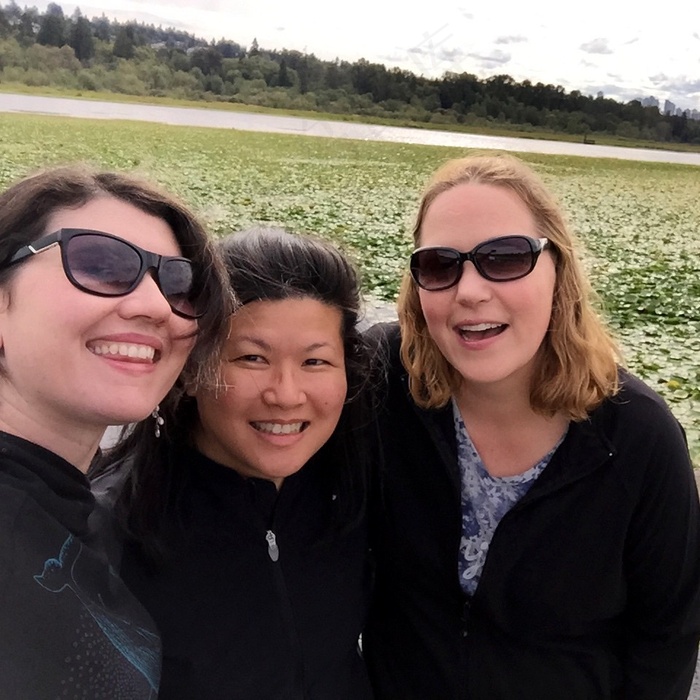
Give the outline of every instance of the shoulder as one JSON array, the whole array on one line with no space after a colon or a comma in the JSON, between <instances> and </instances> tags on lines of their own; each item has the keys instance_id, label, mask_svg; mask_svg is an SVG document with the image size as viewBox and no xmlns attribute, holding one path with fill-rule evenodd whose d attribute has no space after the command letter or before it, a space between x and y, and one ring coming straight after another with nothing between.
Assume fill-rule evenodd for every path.
<instances>
[{"instance_id":1,"label":"shoulder","mask_svg":"<svg viewBox=\"0 0 700 700\"><path fill-rule=\"evenodd\" d=\"M399 323L395 321L393 322L382 322L374 324L364 331L364 336L368 343L375 347L386 347L400 344L400 330Z\"/></svg>"},{"instance_id":2,"label":"shoulder","mask_svg":"<svg viewBox=\"0 0 700 700\"><path fill-rule=\"evenodd\" d=\"M0 540L4 540L17 518L23 510L32 500L26 492L9 482L0 476L0 531L4 534Z\"/></svg>"},{"instance_id":3,"label":"shoulder","mask_svg":"<svg viewBox=\"0 0 700 700\"><path fill-rule=\"evenodd\" d=\"M600 413L609 420L613 419L620 427L638 434L645 434L651 438L661 434L683 436L683 430L664 398L640 379L625 370L620 370L620 390L616 395L608 399L601 408Z\"/></svg>"},{"instance_id":4,"label":"shoulder","mask_svg":"<svg viewBox=\"0 0 700 700\"><path fill-rule=\"evenodd\" d=\"M670 488L671 483L696 498L696 493L692 466L684 430L662 397L641 380L627 372L622 371L620 375L621 383L620 391L613 397L609 398L591 414L591 423L604 438L615 457L615 465L627 476L626 483L655 483L656 487Z\"/></svg>"},{"instance_id":5,"label":"shoulder","mask_svg":"<svg viewBox=\"0 0 700 700\"><path fill-rule=\"evenodd\" d=\"M48 518L47 514L21 486L8 479L6 474L0 473L0 580L10 576L16 565L17 555L25 555L37 545L39 539L44 539L42 533L46 534L54 525L54 521Z\"/></svg>"},{"instance_id":6,"label":"shoulder","mask_svg":"<svg viewBox=\"0 0 700 700\"><path fill-rule=\"evenodd\" d=\"M374 358L374 366L380 367L384 370L391 369L397 369L401 367L400 355L401 337L400 327L398 322L383 322L375 324L365 331L364 336L367 343Z\"/></svg>"}]
</instances>

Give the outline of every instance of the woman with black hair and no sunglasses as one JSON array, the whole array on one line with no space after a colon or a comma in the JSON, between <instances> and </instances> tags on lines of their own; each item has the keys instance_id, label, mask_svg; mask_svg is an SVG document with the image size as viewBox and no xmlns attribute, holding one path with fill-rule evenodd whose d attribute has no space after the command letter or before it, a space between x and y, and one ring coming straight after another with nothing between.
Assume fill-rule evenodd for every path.
<instances>
[{"instance_id":1,"label":"woman with black hair and no sunglasses","mask_svg":"<svg viewBox=\"0 0 700 700\"><path fill-rule=\"evenodd\" d=\"M116 513L126 541L120 572L155 620L162 635L164 660L160 700L274 699L359 700L372 697L358 645L368 602L367 536L363 500L364 484L363 411L359 392L367 377L367 356L357 326L360 301L357 274L341 252L323 241L278 230L257 229L227 237L221 244L232 287L242 306L232 316L220 372L220 387L189 392L166 420L157 439L148 425L140 426L105 459L118 463L93 483L107 503L116 499Z\"/></svg>"},{"instance_id":2,"label":"woman with black hair and no sunglasses","mask_svg":"<svg viewBox=\"0 0 700 700\"><path fill-rule=\"evenodd\" d=\"M167 396L192 351L199 366L216 351L230 303L221 268L202 227L179 201L148 183L123 174L98 172L82 167L62 167L31 175L0 194L0 617L0 696L5 700L52 698L156 698L160 672L160 643L152 621L107 563L102 547L88 534L88 519L95 504L85 475L107 426L145 419Z\"/></svg>"},{"instance_id":3,"label":"woman with black hair and no sunglasses","mask_svg":"<svg viewBox=\"0 0 700 700\"><path fill-rule=\"evenodd\" d=\"M616 346L592 307L589 287L576 255L575 240L557 203L533 171L517 159L504 156L473 156L449 162L436 172L422 196L414 228L415 249L399 297L399 325L383 328L389 360L386 406L379 420L383 457L377 513L376 592L363 642L377 697L386 699L551 700L685 700L693 677L700 633L700 507L683 431L659 395L619 366Z\"/></svg>"}]
</instances>

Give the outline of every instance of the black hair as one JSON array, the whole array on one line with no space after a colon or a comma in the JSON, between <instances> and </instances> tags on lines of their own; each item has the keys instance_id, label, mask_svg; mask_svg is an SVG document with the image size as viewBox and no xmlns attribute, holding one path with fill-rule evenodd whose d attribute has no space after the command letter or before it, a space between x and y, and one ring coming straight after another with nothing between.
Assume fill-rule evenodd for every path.
<instances>
[{"instance_id":1,"label":"black hair","mask_svg":"<svg viewBox=\"0 0 700 700\"><path fill-rule=\"evenodd\" d=\"M338 425L331 437L312 459L323 459L336 496L335 530L353 528L364 514L367 477L368 451L365 435L369 421L365 387L369 374L369 352L358 326L361 310L361 298L358 274L348 258L329 242L307 235L296 235L281 229L255 228L227 236L218 243L234 294L241 305L256 301L274 301L295 298L312 298L341 311L348 394ZM174 411L167 418L160 438L155 438L152 421L143 421L111 451L105 455L97 471L109 471L115 463L128 470L116 506L116 514L122 528L150 560L156 562L168 553L166 526L188 484L187 470L171 458L181 446L191 445L198 418L195 398L183 395Z\"/></svg>"}]
</instances>

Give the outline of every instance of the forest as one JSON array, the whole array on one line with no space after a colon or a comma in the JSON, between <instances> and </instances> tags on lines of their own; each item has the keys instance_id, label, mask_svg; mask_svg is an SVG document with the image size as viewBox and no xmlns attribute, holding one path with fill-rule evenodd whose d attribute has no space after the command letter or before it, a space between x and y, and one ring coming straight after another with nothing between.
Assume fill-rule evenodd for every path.
<instances>
[{"instance_id":1,"label":"forest","mask_svg":"<svg viewBox=\"0 0 700 700\"><path fill-rule=\"evenodd\" d=\"M219 102L393 120L402 124L423 124L438 128L502 127L535 134L569 134L594 142L596 134L665 143L700 144L700 122L684 115L662 115L657 107L643 106L638 99L623 103L602 95L592 96L556 85L518 81L505 74L482 78L473 74L447 72L436 79L361 59L354 62L337 59L331 62L300 51L264 49L255 40L247 47L227 38L209 42L182 31L135 22L121 23L103 16L89 19L78 10L66 17L61 6L51 2L43 15L34 7L20 7L14 0L0 8L0 83L45 86L83 92L108 92L128 95Z\"/></svg>"}]
</instances>

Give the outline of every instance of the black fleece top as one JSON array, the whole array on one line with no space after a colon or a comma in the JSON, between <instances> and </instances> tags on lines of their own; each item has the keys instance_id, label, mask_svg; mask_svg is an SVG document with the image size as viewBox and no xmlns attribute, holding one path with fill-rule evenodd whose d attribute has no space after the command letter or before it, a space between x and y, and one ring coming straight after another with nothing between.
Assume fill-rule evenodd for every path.
<instances>
[{"instance_id":1,"label":"black fleece top","mask_svg":"<svg viewBox=\"0 0 700 700\"><path fill-rule=\"evenodd\" d=\"M460 481L451 408L422 411L409 397L406 372L400 364L398 327L374 329L389 336L389 382L385 407L379 419L383 456L376 513L377 553L376 592L364 638L365 652L378 699L424 700L428 698L482 700L685 700L691 685L700 635L700 506L683 432L660 396L631 375L621 371L622 390L591 413L588 420L570 425L567 435L529 492L507 513L496 528L475 595L466 596L459 583L457 562L461 533Z\"/></svg>"},{"instance_id":2,"label":"black fleece top","mask_svg":"<svg viewBox=\"0 0 700 700\"><path fill-rule=\"evenodd\" d=\"M170 549L164 565L153 569L132 545L125 548L121 574L152 615L162 635L164 659L160 700L207 700L361 700L371 697L365 666L358 650L358 640L364 624L369 595L366 524L362 523L346 532L334 532L331 526L335 497L322 459L308 464L299 472L285 479L279 493L271 481L245 477L187 447L175 456L192 477L171 517ZM102 491L106 487L99 478L95 486Z\"/></svg>"},{"instance_id":3,"label":"black fleece top","mask_svg":"<svg viewBox=\"0 0 700 700\"><path fill-rule=\"evenodd\" d=\"M109 565L99 543L88 535L88 518L95 504L86 477L76 468L52 452L20 438L0 432L0 699L5 700L50 700L60 698L95 700L99 698L139 700L156 699L160 672L160 644L152 622Z\"/></svg>"}]
</instances>

